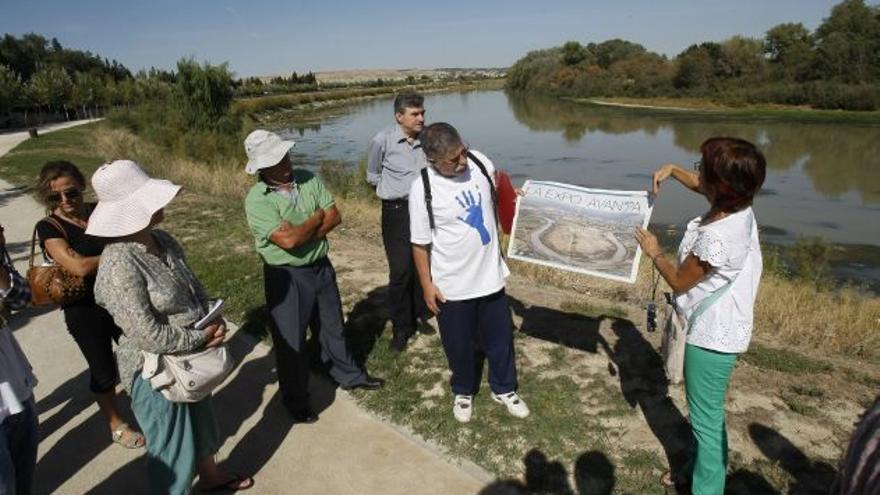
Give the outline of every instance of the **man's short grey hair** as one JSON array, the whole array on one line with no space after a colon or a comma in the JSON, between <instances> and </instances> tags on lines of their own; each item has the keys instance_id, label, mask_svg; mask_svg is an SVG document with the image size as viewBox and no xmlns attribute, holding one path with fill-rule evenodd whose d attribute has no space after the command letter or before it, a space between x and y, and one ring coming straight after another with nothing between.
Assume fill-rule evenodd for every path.
<instances>
[{"instance_id":1,"label":"man's short grey hair","mask_svg":"<svg viewBox=\"0 0 880 495\"><path fill-rule=\"evenodd\" d=\"M424 152L428 159L433 160L443 158L458 150L464 144L457 130L450 124L443 122L438 122L425 127L419 135L419 140L422 146Z\"/></svg>"},{"instance_id":2,"label":"man's short grey hair","mask_svg":"<svg viewBox=\"0 0 880 495\"><path fill-rule=\"evenodd\" d=\"M395 113L404 113L406 108L424 108L424 98L422 95L414 93L403 93L397 95L394 101L394 109Z\"/></svg>"}]
</instances>

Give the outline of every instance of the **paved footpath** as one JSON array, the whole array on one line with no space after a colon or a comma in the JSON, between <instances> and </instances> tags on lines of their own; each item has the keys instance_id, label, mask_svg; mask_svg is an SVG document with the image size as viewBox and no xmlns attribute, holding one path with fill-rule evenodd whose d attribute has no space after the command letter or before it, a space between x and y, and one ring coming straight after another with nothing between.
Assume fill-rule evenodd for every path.
<instances>
[{"instance_id":1,"label":"paved footpath","mask_svg":"<svg viewBox=\"0 0 880 495\"><path fill-rule=\"evenodd\" d=\"M255 475L256 487L247 493L270 494L438 494L451 495L476 493L492 479L475 466L456 466L424 443L409 436L358 407L352 397L316 376L312 381L314 402L321 419L313 425L291 425L280 402L270 348L244 335L234 335L231 341L232 352L243 359L241 365L214 397L214 409L224 441L217 458L232 470ZM85 493L137 495L144 492L145 472L143 450L128 450L110 442L110 433L88 389L88 374L85 361L65 327L60 310L30 309L14 318L12 329L28 356L40 381L35 393L40 415L40 437L35 494L81 494ZM33 225L43 216L43 210L30 196L0 180L0 222L6 229L7 246L19 270L24 275ZM0 157L28 137L26 133L0 134ZM78 123L73 123L40 130L46 132Z\"/></svg>"}]
</instances>

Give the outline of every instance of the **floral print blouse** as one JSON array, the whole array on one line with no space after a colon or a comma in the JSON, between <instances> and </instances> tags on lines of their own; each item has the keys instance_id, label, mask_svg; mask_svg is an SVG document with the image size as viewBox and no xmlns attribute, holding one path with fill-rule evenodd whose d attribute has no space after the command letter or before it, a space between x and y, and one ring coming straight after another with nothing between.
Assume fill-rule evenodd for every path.
<instances>
[{"instance_id":1,"label":"floral print blouse","mask_svg":"<svg viewBox=\"0 0 880 495\"><path fill-rule=\"evenodd\" d=\"M206 342L202 332L193 329L193 324L206 314L208 304L206 292L187 264L181 246L166 231L154 230L152 235L164 252L164 256L158 257L148 252L145 245L134 242L120 242L108 244L101 256L95 287L95 297L98 304L106 308L122 331L117 352L119 375L123 386L129 393L135 375L143 366L143 351L160 354L187 353L203 347Z\"/></svg>"}]
</instances>

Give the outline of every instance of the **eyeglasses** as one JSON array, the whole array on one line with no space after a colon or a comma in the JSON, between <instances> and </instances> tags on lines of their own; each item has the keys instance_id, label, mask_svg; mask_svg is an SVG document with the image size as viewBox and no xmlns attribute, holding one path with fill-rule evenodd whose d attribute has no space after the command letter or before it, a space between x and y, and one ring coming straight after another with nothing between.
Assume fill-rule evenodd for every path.
<instances>
[{"instance_id":1,"label":"eyeglasses","mask_svg":"<svg viewBox=\"0 0 880 495\"><path fill-rule=\"evenodd\" d=\"M66 198L67 200L76 199L82 196L82 191L76 188L70 188L63 191L58 192L54 192L47 195L47 199L52 202L58 202L62 200L62 197Z\"/></svg>"},{"instance_id":2,"label":"eyeglasses","mask_svg":"<svg viewBox=\"0 0 880 495\"><path fill-rule=\"evenodd\" d=\"M693 169L698 172L700 172L702 168L702 160L698 160L693 163Z\"/></svg>"}]
</instances>

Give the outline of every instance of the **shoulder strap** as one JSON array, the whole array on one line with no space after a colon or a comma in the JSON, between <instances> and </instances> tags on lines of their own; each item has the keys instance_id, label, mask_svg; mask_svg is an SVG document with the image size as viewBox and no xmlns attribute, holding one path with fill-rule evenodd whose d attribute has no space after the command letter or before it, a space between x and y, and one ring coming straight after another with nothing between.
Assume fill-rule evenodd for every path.
<instances>
[{"instance_id":1,"label":"shoulder strap","mask_svg":"<svg viewBox=\"0 0 880 495\"><path fill-rule=\"evenodd\" d=\"M745 268L752 250L749 250L744 258L743 265L739 272L726 284L715 291L699 303L691 314L688 319L688 333L689 333L696 319L700 316L721 298L731 287L735 281ZM749 232L749 236L751 236L751 232L754 225L754 218L750 224Z\"/></svg>"},{"instance_id":2,"label":"shoulder strap","mask_svg":"<svg viewBox=\"0 0 880 495\"><path fill-rule=\"evenodd\" d=\"M69 242L67 231L63 227L58 221L50 216L46 216L35 224L32 235L31 247L28 264L28 272L33 267L36 250L37 240L37 227L41 221L45 221L49 223L60 232L65 240ZM44 250L41 250L44 260L48 260Z\"/></svg>"},{"instance_id":3,"label":"shoulder strap","mask_svg":"<svg viewBox=\"0 0 880 495\"><path fill-rule=\"evenodd\" d=\"M431 187L427 167L423 167L420 172L423 182L424 193L427 212L429 219L429 225L432 232L435 228L435 223L432 205L432 198Z\"/></svg>"},{"instance_id":4,"label":"shoulder strap","mask_svg":"<svg viewBox=\"0 0 880 495\"><path fill-rule=\"evenodd\" d=\"M477 166L487 181L489 185L491 198L496 215L496 221L497 219L497 209L498 203L497 198L497 194L493 180L491 179L485 166L477 157L476 155L469 150L467 153L468 158L470 158Z\"/></svg>"},{"instance_id":5,"label":"shoulder strap","mask_svg":"<svg viewBox=\"0 0 880 495\"><path fill-rule=\"evenodd\" d=\"M488 183L492 202L495 221L495 230L497 237L499 249L502 258L505 258L505 254L501 244L501 236L500 231L501 225L499 216L497 192L494 183L485 166L474 153L468 150L467 155L477 166Z\"/></svg>"}]
</instances>

